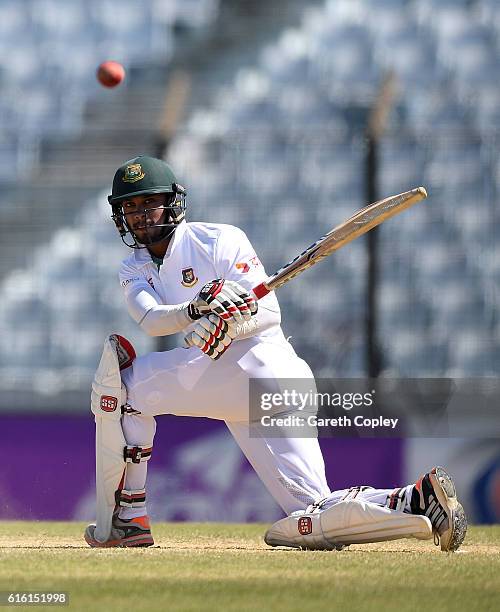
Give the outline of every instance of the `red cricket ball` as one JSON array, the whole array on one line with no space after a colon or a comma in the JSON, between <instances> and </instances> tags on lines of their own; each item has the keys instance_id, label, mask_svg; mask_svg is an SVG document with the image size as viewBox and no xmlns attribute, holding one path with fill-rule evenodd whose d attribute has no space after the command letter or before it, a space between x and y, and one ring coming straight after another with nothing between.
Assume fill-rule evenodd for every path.
<instances>
[{"instance_id":1,"label":"red cricket ball","mask_svg":"<svg viewBox=\"0 0 500 612\"><path fill-rule=\"evenodd\" d=\"M97 69L97 79L104 87L111 88L115 87L121 83L125 76L125 68L118 62L110 60L100 64Z\"/></svg>"}]
</instances>

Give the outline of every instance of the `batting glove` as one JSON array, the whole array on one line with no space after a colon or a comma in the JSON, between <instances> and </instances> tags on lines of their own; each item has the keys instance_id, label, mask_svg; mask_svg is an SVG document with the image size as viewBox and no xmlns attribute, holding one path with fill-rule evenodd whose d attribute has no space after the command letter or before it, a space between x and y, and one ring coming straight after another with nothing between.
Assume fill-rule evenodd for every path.
<instances>
[{"instance_id":1,"label":"batting glove","mask_svg":"<svg viewBox=\"0 0 500 612\"><path fill-rule=\"evenodd\" d=\"M229 326L224 320L217 315L212 313L199 319L193 331L185 336L184 341L186 347L196 346L200 348L202 352L209 356L211 359L216 360L222 355L232 342L232 338L229 334Z\"/></svg>"},{"instance_id":2,"label":"batting glove","mask_svg":"<svg viewBox=\"0 0 500 612\"><path fill-rule=\"evenodd\" d=\"M200 291L198 295L188 306L188 315L193 320L198 320L203 316L212 312L216 314L225 321L237 324L250 320L253 315L257 313L258 307L257 302L238 282L220 279L216 279L206 284Z\"/></svg>"}]
</instances>

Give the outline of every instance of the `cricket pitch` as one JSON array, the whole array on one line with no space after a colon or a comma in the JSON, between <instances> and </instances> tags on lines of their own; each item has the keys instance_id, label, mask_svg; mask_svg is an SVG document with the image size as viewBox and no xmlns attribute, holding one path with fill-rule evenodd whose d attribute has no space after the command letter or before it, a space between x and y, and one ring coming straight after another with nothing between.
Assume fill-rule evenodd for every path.
<instances>
[{"instance_id":1,"label":"cricket pitch","mask_svg":"<svg viewBox=\"0 0 500 612\"><path fill-rule=\"evenodd\" d=\"M500 527L470 527L465 543L457 553L443 553L429 541L403 540L379 544L357 545L342 551L304 551L268 548L263 541L264 525L165 523L153 525L154 547L143 549L90 549L83 540L84 524L48 522L0 522L0 590L69 592L69 608L73 610L239 610L288 610L412 610L429 607L440 610L487 610L496 608L500 597Z\"/></svg>"}]
</instances>

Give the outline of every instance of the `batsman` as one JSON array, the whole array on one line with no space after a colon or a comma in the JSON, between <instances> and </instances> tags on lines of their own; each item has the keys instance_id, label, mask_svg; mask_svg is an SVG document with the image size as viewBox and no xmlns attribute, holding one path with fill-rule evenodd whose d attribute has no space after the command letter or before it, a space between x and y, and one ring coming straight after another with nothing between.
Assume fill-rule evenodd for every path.
<instances>
[{"instance_id":1,"label":"batsman","mask_svg":"<svg viewBox=\"0 0 500 612\"><path fill-rule=\"evenodd\" d=\"M442 467L435 467L414 483L400 488L376 489L365 485L331 492L327 483L323 458L317 438L250 436L249 411L249 380L258 378L265 392L278 393L281 379L293 379L314 386L314 377L307 363L299 357L282 332L280 309L273 290L257 301L252 289L267 281L267 274L244 232L234 226L186 221L186 190L177 181L171 168L162 160L141 155L124 163L115 173L110 200L113 221L124 243L132 249L132 254L122 262L119 278L128 312L146 334L156 337L182 333L185 345L165 352L153 352L137 357L131 344L121 336L111 335L105 341L102 356L92 384L91 407L96 422L96 522L86 527L85 540L92 547L140 547L154 545L147 509L147 464L153 452L156 415L169 414L223 420L255 471L286 515L265 533L268 545L318 549L338 549L351 544L407 538L434 539L444 552L458 549L465 536L467 522L452 479Z\"/></svg>"}]
</instances>

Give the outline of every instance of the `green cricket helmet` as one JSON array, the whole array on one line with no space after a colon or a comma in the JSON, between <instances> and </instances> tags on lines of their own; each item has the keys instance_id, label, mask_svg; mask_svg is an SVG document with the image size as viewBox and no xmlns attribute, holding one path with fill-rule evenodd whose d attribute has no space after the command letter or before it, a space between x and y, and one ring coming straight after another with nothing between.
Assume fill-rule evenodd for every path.
<instances>
[{"instance_id":1,"label":"green cricket helmet","mask_svg":"<svg viewBox=\"0 0 500 612\"><path fill-rule=\"evenodd\" d=\"M147 156L140 156L126 162L116 171L113 182L112 193L108 198L113 210L112 217L124 243L131 248L144 248L162 241L171 236L181 221L185 218L186 202L186 189L177 183L175 175L169 165L162 160ZM148 216L153 210L161 209L164 211L159 222L154 223L155 228L164 228L159 238L139 241L128 223L123 210L123 202L136 196L141 196L151 194L168 194L164 205L144 210L145 224L148 228L146 221ZM133 239L132 243L125 239L128 234Z\"/></svg>"}]
</instances>

